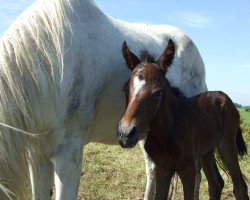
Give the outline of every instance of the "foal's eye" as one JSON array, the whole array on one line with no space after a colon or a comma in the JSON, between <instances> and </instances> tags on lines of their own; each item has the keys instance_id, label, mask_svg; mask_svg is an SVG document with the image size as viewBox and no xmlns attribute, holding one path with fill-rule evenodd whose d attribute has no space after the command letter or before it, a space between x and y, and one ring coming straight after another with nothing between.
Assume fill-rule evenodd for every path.
<instances>
[{"instance_id":1,"label":"foal's eye","mask_svg":"<svg viewBox=\"0 0 250 200\"><path fill-rule=\"evenodd\" d=\"M161 98L162 94L162 89L155 89L152 93L152 97L156 99L157 99Z\"/></svg>"},{"instance_id":2,"label":"foal's eye","mask_svg":"<svg viewBox=\"0 0 250 200\"><path fill-rule=\"evenodd\" d=\"M143 80L143 75L139 74L138 76L139 80Z\"/></svg>"}]
</instances>

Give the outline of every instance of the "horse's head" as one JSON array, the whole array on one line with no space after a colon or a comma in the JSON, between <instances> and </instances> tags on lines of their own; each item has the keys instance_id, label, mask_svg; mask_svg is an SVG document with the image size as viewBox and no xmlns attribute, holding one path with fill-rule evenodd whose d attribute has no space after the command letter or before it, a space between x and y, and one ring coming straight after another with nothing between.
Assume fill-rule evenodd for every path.
<instances>
[{"instance_id":1,"label":"horse's head","mask_svg":"<svg viewBox=\"0 0 250 200\"><path fill-rule=\"evenodd\" d=\"M165 78L166 73L168 68L171 64L174 58L175 48L173 41L170 39L166 48L158 60L154 62L142 61L134 54L130 51L125 42L123 43L122 48L123 56L126 62L128 67L132 72L130 78L126 84L124 88L127 104L126 111L122 119L119 124L118 131L118 139L121 146L126 148L135 146L139 139L141 134L147 132L149 123L152 120L158 109L162 99L162 93L164 88Z\"/></svg>"}]
</instances>

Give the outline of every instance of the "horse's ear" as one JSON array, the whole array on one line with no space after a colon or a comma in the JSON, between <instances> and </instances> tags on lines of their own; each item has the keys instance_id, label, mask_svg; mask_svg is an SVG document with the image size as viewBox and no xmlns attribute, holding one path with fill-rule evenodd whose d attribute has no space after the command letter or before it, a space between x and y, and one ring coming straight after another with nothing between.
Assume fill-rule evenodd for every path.
<instances>
[{"instance_id":1,"label":"horse's ear","mask_svg":"<svg viewBox=\"0 0 250 200\"><path fill-rule=\"evenodd\" d=\"M132 71L139 63L141 63L140 59L134 54L130 51L126 43L126 41L124 41L122 45L122 50L123 56L129 69Z\"/></svg>"},{"instance_id":2,"label":"horse's ear","mask_svg":"<svg viewBox=\"0 0 250 200\"><path fill-rule=\"evenodd\" d=\"M159 58L157 62L160 67L161 67L166 73L168 69L172 63L174 59L175 50L175 46L172 40L170 39L168 42L167 46L162 54Z\"/></svg>"}]
</instances>

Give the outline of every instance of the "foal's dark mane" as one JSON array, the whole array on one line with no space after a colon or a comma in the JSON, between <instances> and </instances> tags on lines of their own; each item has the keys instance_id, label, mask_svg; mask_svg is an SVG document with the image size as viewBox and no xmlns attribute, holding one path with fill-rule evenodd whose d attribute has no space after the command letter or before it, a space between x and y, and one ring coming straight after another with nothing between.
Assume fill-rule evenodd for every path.
<instances>
[{"instance_id":1,"label":"foal's dark mane","mask_svg":"<svg viewBox=\"0 0 250 200\"><path fill-rule=\"evenodd\" d=\"M187 98L185 95L179 88L171 86L168 80L166 78L166 81L169 87L174 95L175 96L178 98L185 99Z\"/></svg>"},{"instance_id":2,"label":"foal's dark mane","mask_svg":"<svg viewBox=\"0 0 250 200\"><path fill-rule=\"evenodd\" d=\"M152 55L145 49L144 49L140 51L140 53L139 57L141 61L146 62L152 63L156 63L156 56L154 54Z\"/></svg>"}]
</instances>

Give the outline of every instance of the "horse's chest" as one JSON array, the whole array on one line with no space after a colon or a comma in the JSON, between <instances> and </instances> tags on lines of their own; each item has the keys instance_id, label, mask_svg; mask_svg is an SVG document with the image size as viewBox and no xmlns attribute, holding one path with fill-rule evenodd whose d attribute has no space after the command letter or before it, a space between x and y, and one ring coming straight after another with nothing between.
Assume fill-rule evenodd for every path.
<instances>
[{"instance_id":1,"label":"horse's chest","mask_svg":"<svg viewBox=\"0 0 250 200\"><path fill-rule=\"evenodd\" d=\"M151 140L147 140L145 144L145 148L148 154L153 161L158 165L164 168L172 168L176 170L180 169L181 168L185 165L186 161L190 159L190 154L188 151L184 153L184 148L182 144L178 145L174 139L172 139L163 144L158 143L152 138L149 139Z\"/></svg>"}]
</instances>

